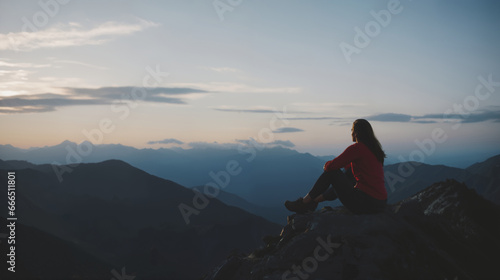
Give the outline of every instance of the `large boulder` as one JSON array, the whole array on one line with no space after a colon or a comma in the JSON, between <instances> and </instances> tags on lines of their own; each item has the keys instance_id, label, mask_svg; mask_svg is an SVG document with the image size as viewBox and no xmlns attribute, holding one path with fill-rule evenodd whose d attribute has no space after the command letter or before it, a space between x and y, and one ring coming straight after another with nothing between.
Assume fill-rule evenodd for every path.
<instances>
[{"instance_id":1,"label":"large boulder","mask_svg":"<svg viewBox=\"0 0 500 280\"><path fill-rule=\"evenodd\" d=\"M409 198L388 207L384 213L369 215L354 215L342 207L332 208L325 208L310 214L289 216L287 224L280 235L266 237L264 246L249 254L236 253L230 256L220 265L206 275L203 279L294 279L459 279L487 279L496 276L500 250L500 207L482 198L463 184L450 180L445 182L437 183Z\"/></svg>"}]
</instances>

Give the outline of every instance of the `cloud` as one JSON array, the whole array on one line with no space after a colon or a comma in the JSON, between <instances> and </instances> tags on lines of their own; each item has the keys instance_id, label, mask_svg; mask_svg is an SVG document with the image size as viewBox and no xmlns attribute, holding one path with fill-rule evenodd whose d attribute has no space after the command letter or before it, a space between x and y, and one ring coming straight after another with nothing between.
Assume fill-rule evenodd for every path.
<instances>
[{"instance_id":1,"label":"cloud","mask_svg":"<svg viewBox=\"0 0 500 280\"><path fill-rule=\"evenodd\" d=\"M13 97L6 97L0 98L0 113L28 113L39 112L37 113L54 111L56 107L68 106L83 105L90 105L111 104L109 103L105 103L101 100L85 99L71 99L62 95L52 94L40 94L36 95L20 95Z\"/></svg>"},{"instance_id":2,"label":"cloud","mask_svg":"<svg viewBox=\"0 0 500 280\"><path fill-rule=\"evenodd\" d=\"M0 67L20 68L44 68L51 67L51 65L49 64L43 64L25 63L26 62L18 63L14 63L2 60L0 60Z\"/></svg>"},{"instance_id":3,"label":"cloud","mask_svg":"<svg viewBox=\"0 0 500 280\"><path fill-rule=\"evenodd\" d=\"M414 123L423 124L428 124L437 123L437 121L429 120L414 120L410 122Z\"/></svg>"},{"instance_id":4,"label":"cloud","mask_svg":"<svg viewBox=\"0 0 500 280\"><path fill-rule=\"evenodd\" d=\"M383 122L394 122L403 123L424 124L449 123L475 123L491 121L496 122L500 122L500 106L487 106L482 109L469 112L464 112L463 114L457 113L441 114L435 113L420 115L414 115L394 113L384 113L361 117L370 121ZM312 117L310 118L289 118L289 120L301 120L332 119L331 125L343 126L344 125L351 125L356 118L318 118Z\"/></svg>"},{"instance_id":5,"label":"cloud","mask_svg":"<svg viewBox=\"0 0 500 280\"><path fill-rule=\"evenodd\" d=\"M43 30L35 30L35 32L12 32L5 34L0 34L0 50L30 51L43 48L56 48L89 45L98 45L103 44L112 40L119 36L129 35L146 29L152 27L158 26L158 24L146 20L138 19L137 23L122 23L111 21L103 23L99 26L88 29L84 29L78 24L59 24Z\"/></svg>"},{"instance_id":6,"label":"cloud","mask_svg":"<svg viewBox=\"0 0 500 280\"><path fill-rule=\"evenodd\" d=\"M202 88L206 90L211 92L224 93L243 93L241 94L250 93L255 94L253 93L286 94L294 94L303 92L302 88L294 87L257 87L245 84L225 82L211 82L209 83L176 83L175 86L183 87Z\"/></svg>"},{"instance_id":7,"label":"cloud","mask_svg":"<svg viewBox=\"0 0 500 280\"><path fill-rule=\"evenodd\" d=\"M471 116L461 116L462 120L461 119L462 123L474 123L488 121L500 122L500 111L484 111L474 114L469 115Z\"/></svg>"},{"instance_id":8,"label":"cloud","mask_svg":"<svg viewBox=\"0 0 500 280\"><path fill-rule=\"evenodd\" d=\"M181 145L185 143L181 141L173 138L169 138L167 139L166 139L158 141L149 141L147 144L151 145L156 144L172 144Z\"/></svg>"},{"instance_id":9,"label":"cloud","mask_svg":"<svg viewBox=\"0 0 500 280\"><path fill-rule=\"evenodd\" d=\"M450 122L473 123L483 122L488 121L500 122L500 112L497 107L490 107L485 109L467 113L463 114L451 113L453 114L427 114L419 116L415 116L404 114L387 113L369 116L364 118L371 121L390 122L396 122L413 123L426 124L444 122Z\"/></svg>"},{"instance_id":10,"label":"cloud","mask_svg":"<svg viewBox=\"0 0 500 280\"><path fill-rule=\"evenodd\" d=\"M191 142L187 144L192 148L197 149L206 149L210 148L215 149L225 149L223 150L232 149L237 149L239 145L240 144L234 143L219 143L215 141L213 142Z\"/></svg>"},{"instance_id":11,"label":"cloud","mask_svg":"<svg viewBox=\"0 0 500 280\"><path fill-rule=\"evenodd\" d=\"M294 145L291 141L287 140L276 140L267 144L268 145L276 145L283 146L288 148L292 148L295 147L295 143Z\"/></svg>"},{"instance_id":12,"label":"cloud","mask_svg":"<svg viewBox=\"0 0 500 280\"><path fill-rule=\"evenodd\" d=\"M21 95L0 97L0 113L17 113L48 112L53 111L59 107L83 105L108 105L114 103L138 102L139 101L169 104L186 104L182 97L191 94L195 94L206 93L202 90L187 88L167 88L163 87L153 88L138 88L129 86L127 87L112 87L90 88L63 88L65 94L59 94L49 93L29 95Z\"/></svg>"},{"instance_id":13,"label":"cloud","mask_svg":"<svg viewBox=\"0 0 500 280\"><path fill-rule=\"evenodd\" d=\"M273 133L286 133L301 132L305 130L303 130L298 128L290 127L280 127L282 128L278 128L278 129L273 131Z\"/></svg>"},{"instance_id":14,"label":"cloud","mask_svg":"<svg viewBox=\"0 0 500 280\"><path fill-rule=\"evenodd\" d=\"M236 142L247 146L260 147L267 147L282 146L290 148L295 147L295 144L288 140L276 140L272 142L267 143L257 142L255 139L252 138L248 139L237 139Z\"/></svg>"},{"instance_id":15,"label":"cloud","mask_svg":"<svg viewBox=\"0 0 500 280\"><path fill-rule=\"evenodd\" d=\"M246 113L258 113L256 114L264 113L280 113L280 119L294 121L314 121L331 120L337 122L343 122L347 121L351 122L356 118L350 117L351 118L328 116L328 112L336 112L339 116L352 115L352 111L346 114L331 108L336 107L359 107L364 106L364 104L344 103L326 103L323 105L316 103L291 103L293 104L287 105L280 110L275 108L258 106L259 107L253 107L241 108L229 106L220 106L212 109L214 110L223 112ZM278 133L283 133L282 131L276 131ZM289 132L295 132L294 130Z\"/></svg>"},{"instance_id":16,"label":"cloud","mask_svg":"<svg viewBox=\"0 0 500 280\"><path fill-rule=\"evenodd\" d=\"M271 107L263 106L258 106L247 108L238 108L226 106L221 106L217 108L213 108L213 110L224 112L248 113L256 113L261 114L259 113L270 114L268 113L280 114L280 118L286 119L290 119L294 117L295 114L304 114L307 112L294 111L290 111L286 109L286 107L279 109Z\"/></svg>"},{"instance_id":17,"label":"cloud","mask_svg":"<svg viewBox=\"0 0 500 280\"><path fill-rule=\"evenodd\" d=\"M162 102L164 101L170 104L170 100L166 96L175 96L191 94L196 93L206 93L206 91L197 89L189 88L173 88L157 87L151 88L135 87L127 86L125 87L112 87L90 88L65 88L66 90L75 94L96 97L103 97L109 99L122 99L126 96L129 96L134 93L139 96L143 95L141 94L144 89L147 95L146 99L149 101Z\"/></svg>"},{"instance_id":18,"label":"cloud","mask_svg":"<svg viewBox=\"0 0 500 280\"><path fill-rule=\"evenodd\" d=\"M276 140L268 143L258 142L255 139L251 138L249 139L236 139L235 142L237 143L219 143L215 141L213 142L191 142L187 144L192 148L199 149L220 149L224 150L237 149L242 146L246 146L262 148L269 148L278 146L282 146L287 148L291 148L295 147L295 144L288 140Z\"/></svg>"},{"instance_id":19,"label":"cloud","mask_svg":"<svg viewBox=\"0 0 500 280\"><path fill-rule=\"evenodd\" d=\"M371 116L364 118L370 121L390 122L410 122L412 118L412 116L403 114L387 113L383 113L385 114L380 114Z\"/></svg>"},{"instance_id":20,"label":"cloud","mask_svg":"<svg viewBox=\"0 0 500 280\"><path fill-rule=\"evenodd\" d=\"M107 70L108 68L96 65L94 65L78 61L70 60L55 60L52 62L57 63L70 64L82 66L90 68L92 68L100 70Z\"/></svg>"}]
</instances>

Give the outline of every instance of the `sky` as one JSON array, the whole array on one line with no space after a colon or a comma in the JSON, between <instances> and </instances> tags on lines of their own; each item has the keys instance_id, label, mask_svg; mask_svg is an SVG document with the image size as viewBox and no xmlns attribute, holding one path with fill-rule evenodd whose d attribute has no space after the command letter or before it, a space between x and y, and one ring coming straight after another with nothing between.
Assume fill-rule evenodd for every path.
<instances>
[{"instance_id":1,"label":"sky","mask_svg":"<svg viewBox=\"0 0 500 280\"><path fill-rule=\"evenodd\" d=\"M384 149L392 160L411 160L460 166L500 154L500 22L498 1L395 1L314 1L280 0L273 1L219 0L132 1L124 0L84 1L70 0L10 1L0 0L0 143L23 148L57 145L67 139L74 142L90 141L96 144L121 144L140 148L220 146L243 142L251 138L261 142L272 143L316 155L337 155L351 143L350 128L355 119L364 118L370 121Z\"/></svg>"}]
</instances>

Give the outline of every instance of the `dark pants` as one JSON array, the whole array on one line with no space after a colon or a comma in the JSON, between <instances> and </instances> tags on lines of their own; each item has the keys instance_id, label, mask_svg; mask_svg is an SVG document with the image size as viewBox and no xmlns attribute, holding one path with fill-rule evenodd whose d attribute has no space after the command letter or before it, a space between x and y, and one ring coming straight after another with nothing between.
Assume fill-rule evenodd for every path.
<instances>
[{"instance_id":1,"label":"dark pants","mask_svg":"<svg viewBox=\"0 0 500 280\"><path fill-rule=\"evenodd\" d=\"M310 197L314 199L323 193L324 200L334 200L338 198L345 207L355 214L368 214L381 212L385 209L387 201L385 200L379 200L374 198L353 186L357 183L349 170L348 174L347 174L339 170L324 172L318 179L309 193Z\"/></svg>"}]
</instances>

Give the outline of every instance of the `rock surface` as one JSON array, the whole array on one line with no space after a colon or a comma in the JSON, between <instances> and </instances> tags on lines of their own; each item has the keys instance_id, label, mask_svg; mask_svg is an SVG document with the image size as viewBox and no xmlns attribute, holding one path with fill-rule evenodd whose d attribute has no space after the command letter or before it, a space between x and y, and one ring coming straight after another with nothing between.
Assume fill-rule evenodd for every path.
<instances>
[{"instance_id":1,"label":"rock surface","mask_svg":"<svg viewBox=\"0 0 500 280\"><path fill-rule=\"evenodd\" d=\"M238 253L231 255L221 264L202 278L206 280L228 279L422 279L497 279L498 272L497 267L500 260L500 207L482 198L464 185L453 180L448 180L431 186L411 197L388 207L384 213L369 215L354 215L342 207L323 209L310 214L289 216L288 223L279 236L269 236L264 239L265 245L249 255Z\"/></svg>"}]
</instances>

